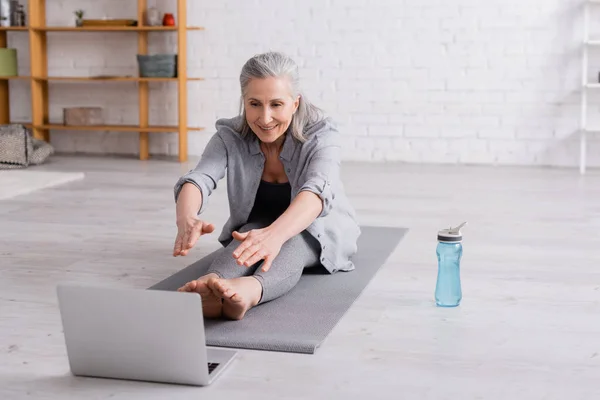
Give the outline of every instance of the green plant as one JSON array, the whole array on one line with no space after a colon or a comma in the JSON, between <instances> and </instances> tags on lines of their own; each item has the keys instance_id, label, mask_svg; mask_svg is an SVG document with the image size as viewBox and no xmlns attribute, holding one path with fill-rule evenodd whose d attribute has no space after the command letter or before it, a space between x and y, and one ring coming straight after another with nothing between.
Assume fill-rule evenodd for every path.
<instances>
[{"instance_id":1,"label":"green plant","mask_svg":"<svg viewBox=\"0 0 600 400\"><path fill-rule=\"evenodd\" d=\"M84 15L84 10L80 9L78 11L77 9L74 13L78 19L82 19Z\"/></svg>"}]
</instances>

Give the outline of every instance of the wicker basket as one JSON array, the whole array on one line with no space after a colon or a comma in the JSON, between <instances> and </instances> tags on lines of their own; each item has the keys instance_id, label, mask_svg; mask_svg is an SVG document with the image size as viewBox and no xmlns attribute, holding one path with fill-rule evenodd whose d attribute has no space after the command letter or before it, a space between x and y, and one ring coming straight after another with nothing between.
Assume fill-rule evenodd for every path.
<instances>
[{"instance_id":1,"label":"wicker basket","mask_svg":"<svg viewBox=\"0 0 600 400\"><path fill-rule=\"evenodd\" d=\"M65 125L76 126L103 125L104 124L103 111L102 107L69 107L63 109L63 121Z\"/></svg>"},{"instance_id":2,"label":"wicker basket","mask_svg":"<svg viewBox=\"0 0 600 400\"><path fill-rule=\"evenodd\" d=\"M177 54L158 54L156 55L137 55L137 57L139 68L139 73L140 77L166 77L168 78L177 77Z\"/></svg>"}]
</instances>

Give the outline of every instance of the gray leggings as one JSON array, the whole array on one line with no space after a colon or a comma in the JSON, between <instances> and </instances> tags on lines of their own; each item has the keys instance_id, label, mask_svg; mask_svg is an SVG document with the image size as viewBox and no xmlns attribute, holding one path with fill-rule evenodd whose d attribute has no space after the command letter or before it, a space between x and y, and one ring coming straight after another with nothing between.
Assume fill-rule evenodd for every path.
<instances>
[{"instance_id":1,"label":"gray leggings","mask_svg":"<svg viewBox=\"0 0 600 400\"><path fill-rule=\"evenodd\" d=\"M259 304L272 300L286 293L296 285L302 274L304 268L320 266L320 247L317 241L308 232L304 231L284 243L278 255L273 261L270 269L266 272L261 271L262 260L249 267L238 265L232 254L241 242L233 240L225 247L219 250L215 258L208 269L207 273L214 273L223 278L228 279L246 276L253 276L262 284L262 296ZM268 226L269 222L249 222L238 230L241 233Z\"/></svg>"}]
</instances>

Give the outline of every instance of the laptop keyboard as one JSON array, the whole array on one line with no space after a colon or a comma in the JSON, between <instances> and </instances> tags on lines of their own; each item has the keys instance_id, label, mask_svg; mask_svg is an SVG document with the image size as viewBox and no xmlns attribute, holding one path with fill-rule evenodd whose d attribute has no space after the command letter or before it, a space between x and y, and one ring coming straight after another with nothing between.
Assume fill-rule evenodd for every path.
<instances>
[{"instance_id":1,"label":"laptop keyboard","mask_svg":"<svg viewBox=\"0 0 600 400\"><path fill-rule=\"evenodd\" d=\"M208 372L209 374L213 372L217 367L220 364L218 363L208 363Z\"/></svg>"}]
</instances>

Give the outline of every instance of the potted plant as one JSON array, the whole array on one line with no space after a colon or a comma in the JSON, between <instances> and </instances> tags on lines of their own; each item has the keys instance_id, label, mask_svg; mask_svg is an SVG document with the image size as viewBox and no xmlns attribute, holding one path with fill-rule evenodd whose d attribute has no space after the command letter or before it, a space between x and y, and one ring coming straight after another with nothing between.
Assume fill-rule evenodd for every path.
<instances>
[{"instance_id":1,"label":"potted plant","mask_svg":"<svg viewBox=\"0 0 600 400\"><path fill-rule=\"evenodd\" d=\"M84 10L80 9L78 11L77 9L74 13L76 17L76 26L79 27L83 26L83 22Z\"/></svg>"}]
</instances>

